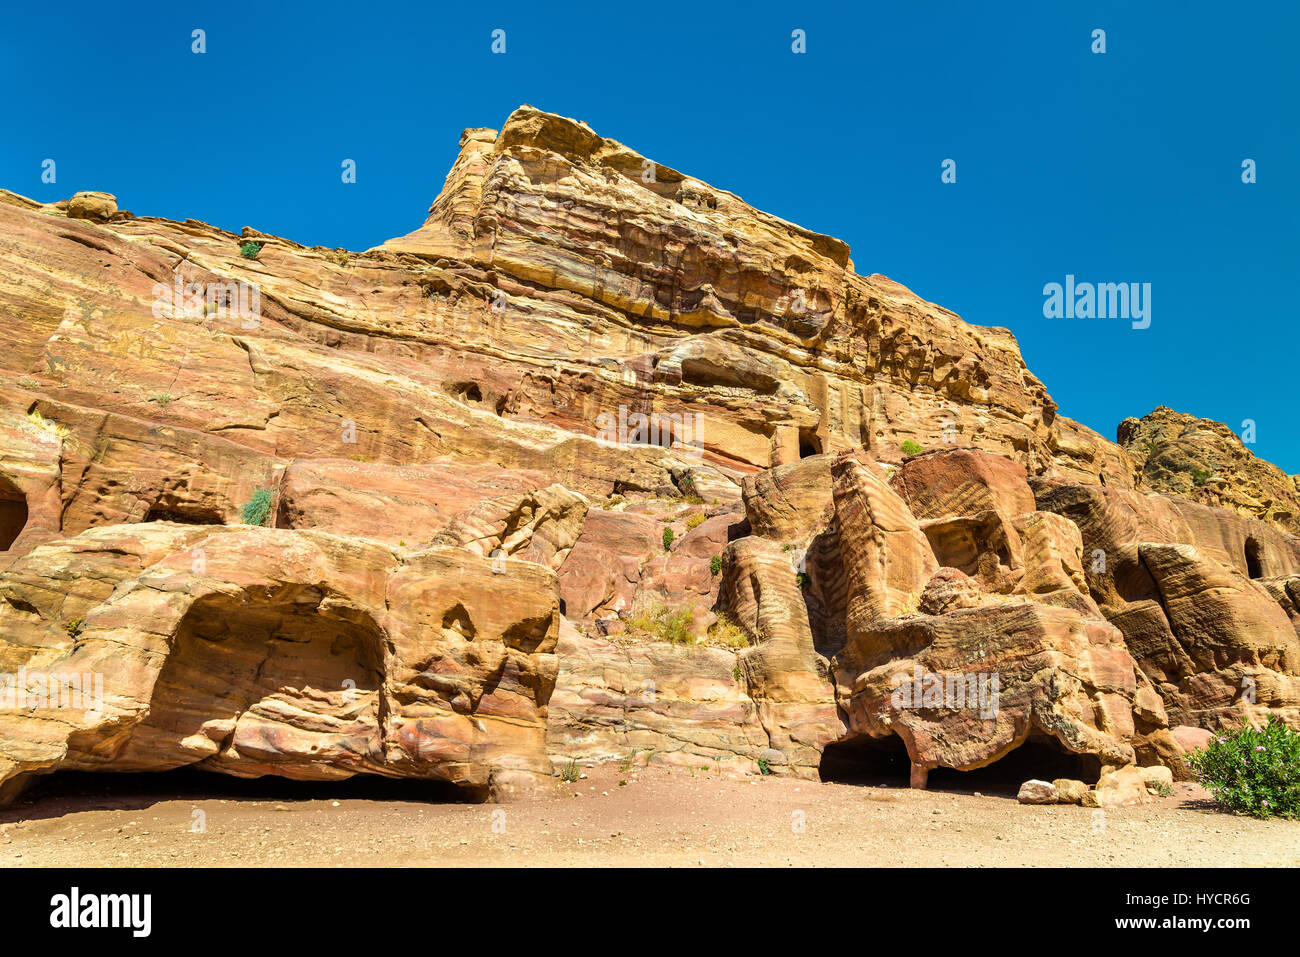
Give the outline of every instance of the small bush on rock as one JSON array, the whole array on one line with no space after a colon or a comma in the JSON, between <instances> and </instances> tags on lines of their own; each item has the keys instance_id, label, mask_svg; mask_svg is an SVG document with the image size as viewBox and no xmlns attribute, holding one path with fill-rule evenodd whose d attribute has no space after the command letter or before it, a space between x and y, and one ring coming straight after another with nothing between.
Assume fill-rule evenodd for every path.
<instances>
[{"instance_id":1,"label":"small bush on rock","mask_svg":"<svg viewBox=\"0 0 1300 957\"><path fill-rule=\"evenodd\" d=\"M265 488L258 488L254 492L249 502L243 507L241 515L244 524L259 526L265 526L269 517L273 498L271 491Z\"/></svg>"}]
</instances>

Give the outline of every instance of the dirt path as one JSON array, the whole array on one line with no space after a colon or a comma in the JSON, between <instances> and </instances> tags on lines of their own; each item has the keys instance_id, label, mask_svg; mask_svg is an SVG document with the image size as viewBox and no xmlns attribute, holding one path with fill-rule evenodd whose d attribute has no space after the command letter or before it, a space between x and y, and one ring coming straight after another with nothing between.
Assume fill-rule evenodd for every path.
<instances>
[{"instance_id":1,"label":"dirt path","mask_svg":"<svg viewBox=\"0 0 1300 957\"><path fill-rule=\"evenodd\" d=\"M1097 812L1073 806L1020 806L1013 797L805 782L782 778L730 778L710 772L654 768L628 772L605 766L574 785L556 784L554 795L528 804L472 805L357 798L229 797L220 782L191 796L150 792L144 775L109 793L100 777L97 793L54 793L0 812L0 866L484 866L805 866L809 865L898 866L1300 866L1300 822L1259 822L1215 811L1195 785L1178 785L1174 796L1137 808ZM205 832L192 831L201 818Z\"/></svg>"}]
</instances>

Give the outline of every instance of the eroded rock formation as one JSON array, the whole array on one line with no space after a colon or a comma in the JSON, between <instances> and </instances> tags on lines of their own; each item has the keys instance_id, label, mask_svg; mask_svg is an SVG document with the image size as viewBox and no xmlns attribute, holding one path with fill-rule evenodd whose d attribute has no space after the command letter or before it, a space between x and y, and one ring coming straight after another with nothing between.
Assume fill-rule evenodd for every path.
<instances>
[{"instance_id":1,"label":"eroded rock formation","mask_svg":"<svg viewBox=\"0 0 1300 957\"><path fill-rule=\"evenodd\" d=\"M1226 428L1165 410L1121 424L1117 445L1061 415L1006 329L974 327L880 275L859 276L844 243L783 221L564 118L522 106L499 130L471 129L423 226L365 253L307 247L267 233L134 216L104 192L46 205L0 191L0 691L0 798L57 769L147 771L189 766L233 775L331 779L362 773L446 781L479 798L526 795L567 761L663 762L814 776L896 742L920 785L934 768L979 769L1030 743L1070 757L1077 772L1033 792L1077 795L1077 782L1156 780L1123 768L1161 765L1182 776L1185 752L1211 730L1272 711L1300 727L1300 562L1293 478L1251 456ZM76 675L101 692L66 708L48 680Z\"/></svg>"}]
</instances>

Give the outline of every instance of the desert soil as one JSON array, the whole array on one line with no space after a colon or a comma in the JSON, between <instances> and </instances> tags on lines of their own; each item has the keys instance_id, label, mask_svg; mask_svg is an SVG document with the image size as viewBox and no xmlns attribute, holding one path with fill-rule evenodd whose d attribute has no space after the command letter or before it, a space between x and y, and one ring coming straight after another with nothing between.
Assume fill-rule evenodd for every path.
<instances>
[{"instance_id":1,"label":"desert soil","mask_svg":"<svg viewBox=\"0 0 1300 957\"><path fill-rule=\"evenodd\" d=\"M1022 806L1012 796L763 778L726 777L710 771L655 767L628 771L609 766L589 769L585 778L569 785L557 781L552 793L537 801L504 805L433 803L392 790L378 797L291 783L205 781L179 797L171 786L150 783L157 776L97 777L87 784L49 786L0 813L0 866L721 866L1300 866L1300 822L1259 821L1217 811L1199 786L1179 783L1173 796L1138 807L1097 812L1074 806Z\"/></svg>"}]
</instances>

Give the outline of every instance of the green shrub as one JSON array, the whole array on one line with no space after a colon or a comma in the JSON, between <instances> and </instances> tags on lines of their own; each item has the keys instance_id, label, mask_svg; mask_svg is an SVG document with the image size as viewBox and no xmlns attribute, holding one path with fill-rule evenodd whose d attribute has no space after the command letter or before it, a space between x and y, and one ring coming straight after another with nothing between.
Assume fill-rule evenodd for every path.
<instances>
[{"instance_id":1,"label":"green shrub","mask_svg":"<svg viewBox=\"0 0 1300 957\"><path fill-rule=\"evenodd\" d=\"M1188 763L1198 782L1205 786L1224 807L1260 818L1279 817L1300 818L1300 734L1292 730L1274 715L1270 714L1265 729L1257 730L1247 725L1238 730L1218 733L1207 748L1195 750L1188 758Z\"/></svg>"},{"instance_id":2,"label":"green shrub","mask_svg":"<svg viewBox=\"0 0 1300 957\"><path fill-rule=\"evenodd\" d=\"M714 555L710 561L710 566L711 574L715 576L719 574L722 566L722 557L719 555Z\"/></svg>"},{"instance_id":3,"label":"green shrub","mask_svg":"<svg viewBox=\"0 0 1300 957\"><path fill-rule=\"evenodd\" d=\"M766 776L771 774L770 760L765 756L761 756L756 759L756 763L762 775Z\"/></svg>"},{"instance_id":4,"label":"green shrub","mask_svg":"<svg viewBox=\"0 0 1300 957\"><path fill-rule=\"evenodd\" d=\"M1193 484L1198 487L1205 485L1213 475L1212 471L1198 468L1192 468L1192 476Z\"/></svg>"},{"instance_id":5,"label":"green shrub","mask_svg":"<svg viewBox=\"0 0 1300 957\"><path fill-rule=\"evenodd\" d=\"M917 455L923 451L923 446L912 440L906 440L901 445L901 450L907 455Z\"/></svg>"},{"instance_id":6,"label":"green shrub","mask_svg":"<svg viewBox=\"0 0 1300 957\"><path fill-rule=\"evenodd\" d=\"M696 528L706 520L704 513L700 512L689 515L685 522L686 529L689 530Z\"/></svg>"},{"instance_id":7,"label":"green shrub","mask_svg":"<svg viewBox=\"0 0 1300 957\"><path fill-rule=\"evenodd\" d=\"M159 393L152 396L149 401L157 404L162 407L165 407L173 401L173 396L169 393Z\"/></svg>"},{"instance_id":8,"label":"green shrub","mask_svg":"<svg viewBox=\"0 0 1300 957\"><path fill-rule=\"evenodd\" d=\"M799 588L802 589L807 587L810 581L809 576L803 572L798 572L796 575L796 583Z\"/></svg>"},{"instance_id":9,"label":"green shrub","mask_svg":"<svg viewBox=\"0 0 1300 957\"><path fill-rule=\"evenodd\" d=\"M272 492L266 488L256 488L249 502L243 507L241 515L244 524L259 526L265 526L269 517L273 500Z\"/></svg>"},{"instance_id":10,"label":"green shrub","mask_svg":"<svg viewBox=\"0 0 1300 957\"><path fill-rule=\"evenodd\" d=\"M575 759L571 759L564 767L561 772L561 779L566 783L576 783L580 778L581 774L581 770Z\"/></svg>"},{"instance_id":11,"label":"green shrub","mask_svg":"<svg viewBox=\"0 0 1300 957\"><path fill-rule=\"evenodd\" d=\"M240 246L240 252L243 257L251 260L256 259L264 245L254 241L245 241Z\"/></svg>"},{"instance_id":12,"label":"green shrub","mask_svg":"<svg viewBox=\"0 0 1300 957\"><path fill-rule=\"evenodd\" d=\"M674 538L674 533L671 527L665 527L662 536L663 546L665 551L669 551Z\"/></svg>"},{"instance_id":13,"label":"green shrub","mask_svg":"<svg viewBox=\"0 0 1300 957\"><path fill-rule=\"evenodd\" d=\"M78 637L84 627L84 618L78 617L67 622L65 626L65 630L68 636L74 639Z\"/></svg>"}]
</instances>

